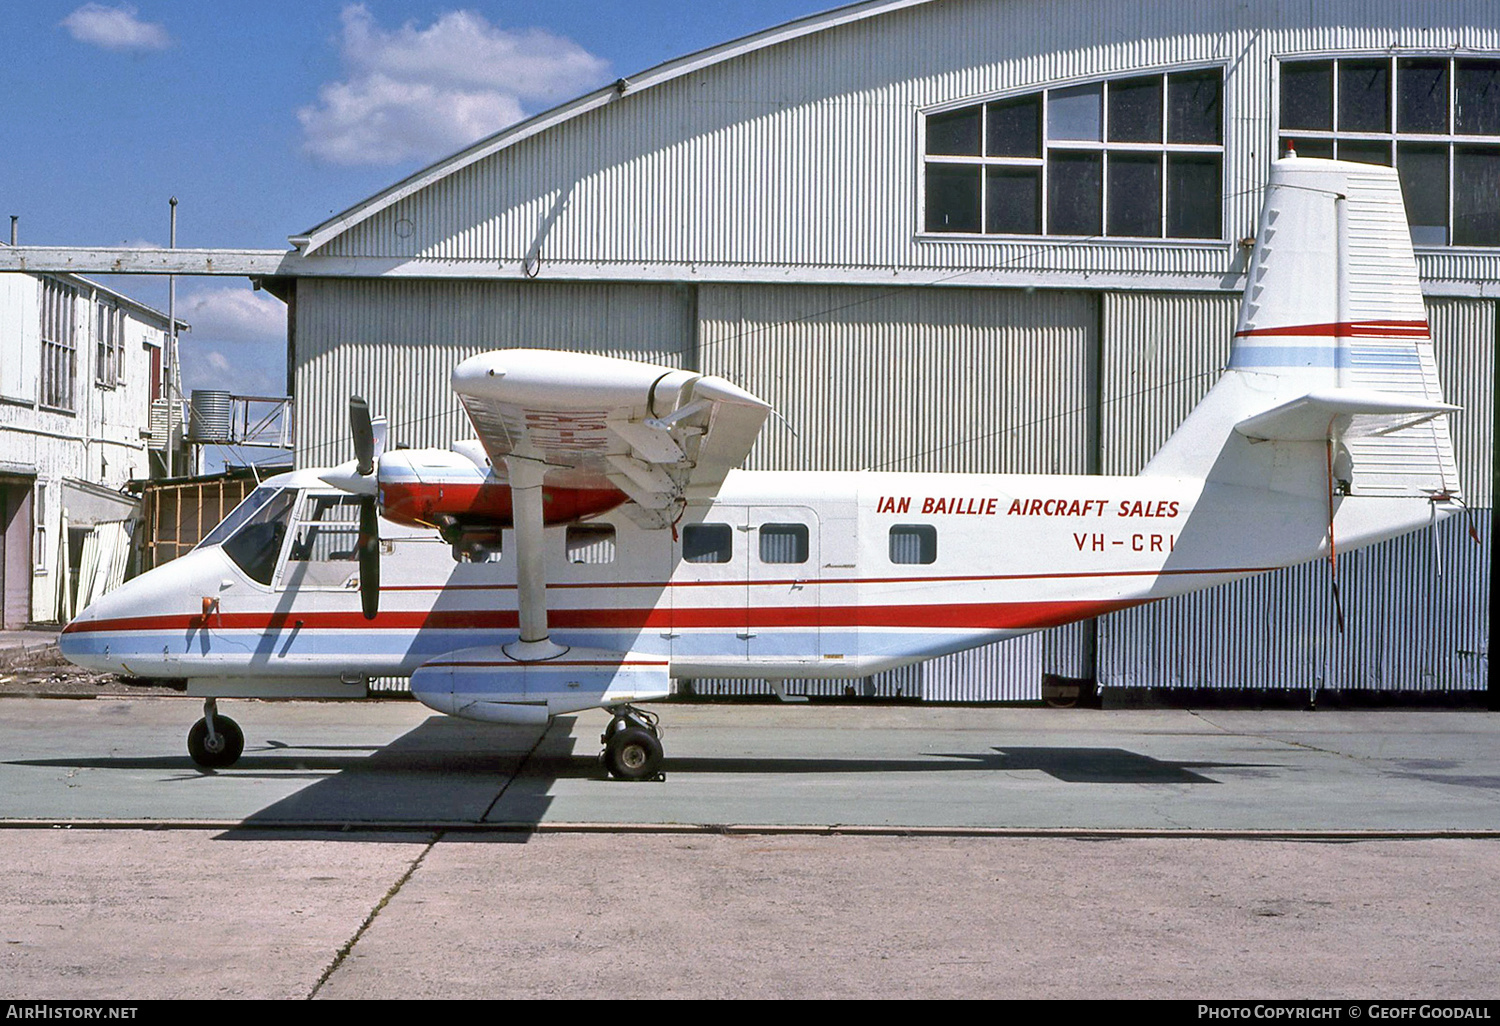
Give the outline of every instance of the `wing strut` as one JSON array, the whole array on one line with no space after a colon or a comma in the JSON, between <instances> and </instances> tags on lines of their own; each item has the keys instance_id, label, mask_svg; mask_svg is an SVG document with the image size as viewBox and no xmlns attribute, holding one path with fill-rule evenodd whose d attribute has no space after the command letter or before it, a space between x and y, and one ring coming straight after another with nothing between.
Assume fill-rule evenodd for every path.
<instances>
[{"instance_id":1,"label":"wing strut","mask_svg":"<svg viewBox=\"0 0 1500 1026\"><path fill-rule=\"evenodd\" d=\"M550 641L546 600L543 503L543 480L548 466L539 460L511 455L505 459L512 495L512 510L517 556L518 608L520 633L518 642L504 647L506 654L516 660L525 662L547 660L569 650Z\"/></svg>"}]
</instances>

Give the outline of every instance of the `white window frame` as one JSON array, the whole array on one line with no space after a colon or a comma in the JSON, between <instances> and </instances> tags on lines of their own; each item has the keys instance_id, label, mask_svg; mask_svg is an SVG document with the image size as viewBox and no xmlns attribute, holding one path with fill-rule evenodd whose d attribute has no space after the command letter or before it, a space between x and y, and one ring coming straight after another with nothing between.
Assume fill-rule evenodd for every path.
<instances>
[{"instance_id":1,"label":"white window frame","mask_svg":"<svg viewBox=\"0 0 1500 1026\"><path fill-rule=\"evenodd\" d=\"M1224 62L1197 62L1107 75L1062 80L1023 89L1009 90L937 105L919 111L917 149L919 163L916 235L922 241L980 241L1097 240L1103 242L1155 243L1178 246L1222 245L1228 222L1227 211L1228 190L1224 186L1226 166L1228 67ZM979 155L928 155L926 127L929 117L1034 96L1041 96L1040 157L988 157L988 116L981 109ZM1101 234L1088 236L1052 234L1046 230L1049 221L1047 168L1049 151L1101 152ZM1161 205L1161 236L1109 235L1108 153L1159 154L1162 158ZM1217 155L1220 164L1219 213L1219 238L1168 236L1168 189L1167 158L1173 155ZM1216 70L1221 74L1219 144L1166 143L1170 98L1167 80L1171 75ZM926 172L929 163L980 167L980 232L945 232L928 230ZM991 233L983 231L989 196L988 167L1032 167L1041 169L1040 230L1034 234ZM1109 142L1107 84L1149 77L1162 77L1162 143ZM1091 85L1101 85L1101 141L1051 139L1049 133L1048 98L1051 93Z\"/></svg>"}]
</instances>

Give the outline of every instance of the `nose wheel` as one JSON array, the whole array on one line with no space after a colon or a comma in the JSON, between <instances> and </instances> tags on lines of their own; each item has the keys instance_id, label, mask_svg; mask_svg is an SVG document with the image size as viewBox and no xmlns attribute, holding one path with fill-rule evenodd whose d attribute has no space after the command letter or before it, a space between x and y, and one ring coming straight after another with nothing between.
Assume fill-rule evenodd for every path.
<instances>
[{"instance_id":1,"label":"nose wheel","mask_svg":"<svg viewBox=\"0 0 1500 1026\"><path fill-rule=\"evenodd\" d=\"M605 748L601 757L610 775L616 779L633 781L665 780L660 770L663 755L657 715L627 706L614 709L614 718L601 736Z\"/></svg>"},{"instance_id":2,"label":"nose wheel","mask_svg":"<svg viewBox=\"0 0 1500 1026\"><path fill-rule=\"evenodd\" d=\"M225 768L235 763L243 752L244 744L244 735L238 724L230 718L217 713L215 699L207 699L204 708L205 715L190 729L187 742L188 752L194 763L203 768Z\"/></svg>"}]
</instances>

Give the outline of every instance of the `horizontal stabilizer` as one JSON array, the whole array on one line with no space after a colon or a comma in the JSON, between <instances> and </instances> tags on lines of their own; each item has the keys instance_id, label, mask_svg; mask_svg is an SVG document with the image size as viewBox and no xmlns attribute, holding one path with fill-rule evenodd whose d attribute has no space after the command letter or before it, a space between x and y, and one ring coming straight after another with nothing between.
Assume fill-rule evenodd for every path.
<instances>
[{"instance_id":1,"label":"horizontal stabilizer","mask_svg":"<svg viewBox=\"0 0 1500 1026\"><path fill-rule=\"evenodd\" d=\"M1460 407L1407 394L1361 389L1333 388L1313 392L1265 412L1245 419L1235 425L1235 430L1253 441L1286 441L1319 442L1337 438L1383 435L1420 424L1442 415L1457 411Z\"/></svg>"}]
</instances>

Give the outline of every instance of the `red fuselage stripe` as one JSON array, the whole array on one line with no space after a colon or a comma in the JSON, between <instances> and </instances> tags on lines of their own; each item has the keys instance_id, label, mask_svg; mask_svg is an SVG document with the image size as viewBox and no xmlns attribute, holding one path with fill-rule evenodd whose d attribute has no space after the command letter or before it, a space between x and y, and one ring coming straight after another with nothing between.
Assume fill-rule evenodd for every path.
<instances>
[{"instance_id":1,"label":"red fuselage stripe","mask_svg":"<svg viewBox=\"0 0 1500 1026\"><path fill-rule=\"evenodd\" d=\"M600 609L550 609L549 622L553 629L806 628L908 628L993 630L1039 628L1126 608L1145 600L1062 601L851 606L739 607ZM411 630L517 630L518 614L511 610L382 611L373 622L357 611L344 612L262 613L193 615L181 614L70 623L65 633L139 631L250 630L260 631L297 629L355 631L372 629Z\"/></svg>"},{"instance_id":2,"label":"red fuselage stripe","mask_svg":"<svg viewBox=\"0 0 1500 1026\"><path fill-rule=\"evenodd\" d=\"M1257 337L1261 336L1395 338L1422 339L1428 337L1429 331L1426 321L1370 321L1366 322L1341 322L1252 329L1236 332L1236 337Z\"/></svg>"}]
</instances>

